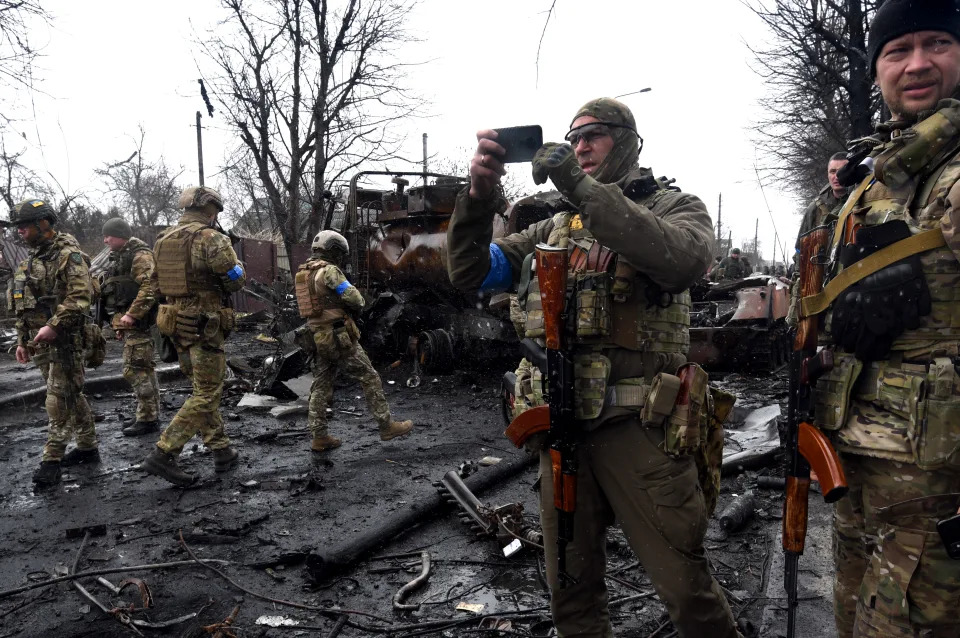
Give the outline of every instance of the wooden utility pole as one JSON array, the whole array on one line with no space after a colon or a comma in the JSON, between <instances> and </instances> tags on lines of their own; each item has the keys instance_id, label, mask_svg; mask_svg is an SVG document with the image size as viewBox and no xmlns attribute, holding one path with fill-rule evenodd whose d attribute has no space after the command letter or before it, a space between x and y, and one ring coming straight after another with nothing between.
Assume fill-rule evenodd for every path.
<instances>
[{"instance_id":1,"label":"wooden utility pole","mask_svg":"<svg viewBox=\"0 0 960 638\"><path fill-rule=\"evenodd\" d=\"M204 186L204 172L203 163L202 140L201 113L197 110L196 115L197 141L198 153L199 186Z\"/></svg>"},{"instance_id":2,"label":"wooden utility pole","mask_svg":"<svg viewBox=\"0 0 960 638\"><path fill-rule=\"evenodd\" d=\"M722 241L722 193L720 193L718 199L718 211L717 234L716 236L718 241Z\"/></svg>"},{"instance_id":3,"label":"wooden utility pole","mask_svg":"<svg viewBox=\"0 0 960 638\"><path fill-rule=\"evenodd\" d=\"M754 249L755 257L759 266L760 257L758 245L758 229L759 219L757 218L755 226L755 230Z\"/></svg>"}]
</instances>

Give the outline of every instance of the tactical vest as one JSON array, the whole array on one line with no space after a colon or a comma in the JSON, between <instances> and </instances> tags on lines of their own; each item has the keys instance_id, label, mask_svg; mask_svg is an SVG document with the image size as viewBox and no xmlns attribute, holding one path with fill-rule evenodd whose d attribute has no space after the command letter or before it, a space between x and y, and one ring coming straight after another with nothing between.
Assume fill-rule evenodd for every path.
<instances>
[{"instance_id":1,"label":"tactical vest","mask_svg":"<svg viewBox=\"0 0 960 638\"><path fill-rule=\"evenodd\" d=\"M554 228L548 238L548 245L567 248L573 253L586 253L586 260L571 259L567 282L568 289L576 306L574 326L566 326L574 344L598 347L617 347L653 353L687 353L689 349L689 313L691 302L689 291L674 294L664 293L655 284L623 262L618 263L616 254L602 247L580 223L579 215L567 212L553 216ZM526 298L526 338L542 338L544 333L543 318L538 281L532 277Z\"/></svg>"},{"instance_id":2,"label":"tactical vest","mask_svg":"<svg viewBox=\"0 0 960 638\"><path fill-rule=\"evenodd\" d=\"M172 227L162 232L158 238L154 246L159 289L160 294L168 298L190 296L197 292L204 291L221 292L220 280L204 265L193 263L193 245L201 232L210 226L199 222L190 222Z\"/></svg>"},{"instance_id":3,"label":"tactical vest","mask_svg":"<svg viewBox=\"0 0 960 638\"><path fill-rule=\"evenodd\" d=\"M295 277L295 290L299 311L301 317L320 321L324 323L331 322L348 316L339 299L325 286L318 288L315 283L316 275L319 270L331 264L323 259L311 259L300 266Z\"/></svg>"},{"instance_id":4,"label":"tactical vest","mask_svg":"<svg viewBox=\"0 0 960 638\"><path fill-rule=\"evenodd\" d=\"M127 310L136 298L139 292L140 286L133 277L132 272L133 261L137 253L151 250L146 244L137 238L131 238L121 251L111 255L111 264L102 286L102 293L105 307L108 314L113 315Z\"/></svg>"},{"instance_id":5,"label":"tactical vest","mask_svg":"<svg viewBox=\"0 0 960 638\"><path fill-rule=\"evenodd\" d=\"M80 254L89 267L89 259L74 238L64 233L58 233L49 247L41 253L37 250L31 250L28 258L18 266L8 287L8 307L19 316L36 315L35 320L27 322L32 329L41 327L65 298L66 294L58 277L58 263L65 248Z\"/></svg>"},{"instance_id":6,"label":"tactical vest","mask_svg":"<svg viewBox=\"0 0 960 638\"><path fill-rule=\"evenodd\" d=\"M865 364L849 354L835 352L835 368L819 380L815 389L816 423L825 430L835 430L834 439L838 448L844 452L915 463L922 469L931 470L946 466L960 467L960 380L950 356L957 356L960 343L960 262L947 246L919 254L932 302L932 313L920 318L920 327L903 332L894 343L888 359ZM870 175L865 189L852 210L865 227L902 219L914 234L937 228L948 206L947 195L960 178L960 132L954 134L943 153L922 164L918 174L891 188ZM832 343L829 332L821 333L821 343ZM824 323L828 329L831 323L829 315ZM858 409L852 409L854 398Z\"/></svg>"}]
</instances>

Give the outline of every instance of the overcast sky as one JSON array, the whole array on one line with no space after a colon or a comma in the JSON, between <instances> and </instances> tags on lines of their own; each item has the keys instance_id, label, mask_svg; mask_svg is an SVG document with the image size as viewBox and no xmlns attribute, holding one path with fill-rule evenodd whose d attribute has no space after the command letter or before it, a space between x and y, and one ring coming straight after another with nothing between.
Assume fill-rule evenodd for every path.
<instances>
[{"instance_id":1,"label":"overcast sky","mask_svg":"<svg viewBox=\"0 0 960 638\"><path fill-rule=\"evenodd\" d=\"M403 53L404 61L425 63L411 68L405 82L429 101L428 116L408 123L406 157L420 159L422 132L429 134L430 153L444 158L470 155L476 129L537 123L543 126L545 140L561 141L576 108L593 97L622 95L651 86L651 92L621 98L633 109L645 146L639 162L659 175L674 177L681 188L704 199L716 224L718 195L723 194L723 227L732 228L735 245L752 236L757 219L764 257L770 259L775 229L754 173L756 151L748 133L765 86L749 67L750 55L744 43L759 44L767 36L758 20L737 0L592 0L558 0L543 40L537 78L537 48L550 0L426 0L409 15L409 30L422 40ZM190 182L196 181L195 111L202 108L196 78L214 73L192 42L224 17L217 0L168 0L161 2L98 0L45 0L42 4L55 16L52 26L31 32L31 43L44 49L37 74L47 95L36 95L34 103L21 99L26 119L15 124L30 144L25 164L53 175L68 192L84 191L95 201L105 201L92 169L130 156L139 123L147 130L145 155L155 158L162 154L171 166L183 165ZM215 185L225 155L235 144L222 119L204 119L204 161L208 184ZM783 245L791 246L799 225L798 202L768 187L766 195ZM397 162L391 170L417 169ZM513 169L529 172L529 163Z\"/></svg>"}]
</instances>

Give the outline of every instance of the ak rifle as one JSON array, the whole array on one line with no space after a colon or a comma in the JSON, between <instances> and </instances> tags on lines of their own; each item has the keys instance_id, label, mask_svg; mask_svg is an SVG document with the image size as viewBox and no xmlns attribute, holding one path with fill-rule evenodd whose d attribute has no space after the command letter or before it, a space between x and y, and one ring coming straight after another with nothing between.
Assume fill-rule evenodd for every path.
<instances>
[{"instance_id":1,"label":"ak rifle","mask_svg":"<svg viewBox=\"0 0 960 638\"><path fill-rule=\"evenodd\" d=\"M787 460L782 541L785 558L784 579L788 605L787 638L795 637L798 600L798 563L804 547L807 528L808 498L811 468L817 473L825 502L834 503L847 493L848 487L839 457L827 438L813 423L813 409L812 390L818 378L833 368L833 352L825 348L817 352L817 337L819 316L800 317L797 325L790 365L790 385L787 438ZM798 294L801 298L819 293L822 288L830 230L828 226L820 226L803 235L800 240L800 253Z\"/></svg>"}]
</instances>

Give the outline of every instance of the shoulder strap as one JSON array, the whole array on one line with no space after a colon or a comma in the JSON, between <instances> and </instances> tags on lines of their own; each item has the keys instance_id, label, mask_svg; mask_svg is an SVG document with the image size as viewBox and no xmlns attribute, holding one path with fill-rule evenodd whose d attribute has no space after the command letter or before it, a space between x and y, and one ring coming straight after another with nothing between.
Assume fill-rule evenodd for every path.
<instances>
[{"instance_id":1,"label":"shoulder strap","mask_svg":"<svg viewBox=\"0 0 960 638\"><path fill-rule=\"evenodd\" d=\"M800 306L801 319L812 316L825 311L841 292L870 275L896 262L913 255L935 249L947 245L940 227L916 234L887 246L843 270L827 284L822 292L801 299Z\"/></svg>"}]
</instances>

